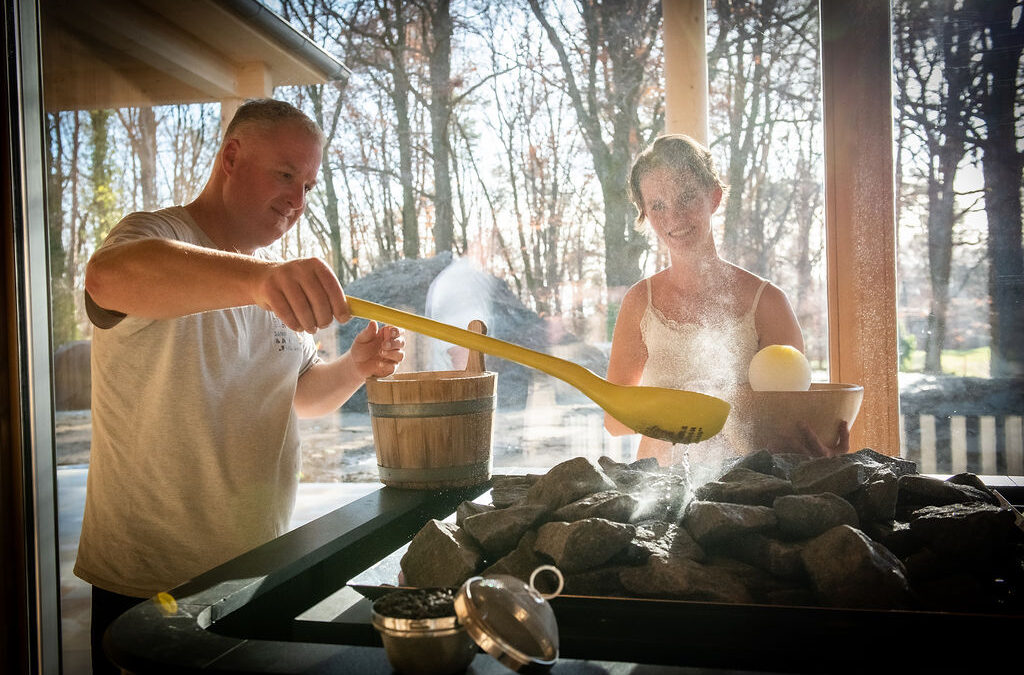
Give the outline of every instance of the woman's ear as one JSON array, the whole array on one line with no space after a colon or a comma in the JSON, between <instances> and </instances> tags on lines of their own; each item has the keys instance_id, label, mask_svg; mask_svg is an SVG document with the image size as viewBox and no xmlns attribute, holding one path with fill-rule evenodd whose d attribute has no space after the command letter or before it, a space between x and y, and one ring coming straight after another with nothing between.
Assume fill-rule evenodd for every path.
<instances>
[{"instance_id":1,"label":"woman's ear","mask_svg":"<svg viewBox=\"0 0 1024 675\"><path fill-rule=\"evenodd\" d=\"M711 196L712 198L712 208L711 210L713 214L719 207L722 201L723 197L723 189L719 186L715 186L715 187Z\"/></svg>"}]
</instances>

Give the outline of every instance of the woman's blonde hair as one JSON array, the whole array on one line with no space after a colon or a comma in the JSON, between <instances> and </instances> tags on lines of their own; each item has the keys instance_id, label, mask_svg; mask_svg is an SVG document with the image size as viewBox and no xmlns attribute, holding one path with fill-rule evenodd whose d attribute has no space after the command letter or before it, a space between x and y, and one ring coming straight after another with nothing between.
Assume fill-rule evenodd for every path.
<instances>
[{"instance_id":1,"label":"woman's blonde hair","mask_svg":"<svg viewBox=\"0 0 1024 675\"><path fill-rule=\"evenodd\" d=\"M677 172L690 171L709 191L719 187L725 196L728 189L721 179L708 148L688 135L680 134L666 134L658 137L636 157L630 170L629 183L629 196L637 210L636 224L641 225L646 219L646 212L644 208L640 187L641 179L656 168L666 167Z\"/></svg>"}]
</instances>

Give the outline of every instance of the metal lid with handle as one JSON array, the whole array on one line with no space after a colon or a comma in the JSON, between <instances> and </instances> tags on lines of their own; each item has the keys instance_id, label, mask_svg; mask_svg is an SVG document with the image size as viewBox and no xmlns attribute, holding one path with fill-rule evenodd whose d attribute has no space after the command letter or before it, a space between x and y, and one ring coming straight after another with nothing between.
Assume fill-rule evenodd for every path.
<instances>
[{"instance_id":1,"label":"metal lid with handle","mask_svg":"<svg viewBox=\"0 0 1024 675\"><path fill-rule=\"evenodd\" d=\"M510 575L477 576L469 579L462 585L455 598L455 610L459 619L475 642L487 653L512 670L517 671L525 668L530 671L547 670L557 661L559 645L557 621L548 600L560 594L564 581L561 573L555 566L545 565L535 569L528 583ZM551 571L557 578L557 587L554 593L544 595L533 586L537 575L544 571Z\"/></svg>"}]
</instances>

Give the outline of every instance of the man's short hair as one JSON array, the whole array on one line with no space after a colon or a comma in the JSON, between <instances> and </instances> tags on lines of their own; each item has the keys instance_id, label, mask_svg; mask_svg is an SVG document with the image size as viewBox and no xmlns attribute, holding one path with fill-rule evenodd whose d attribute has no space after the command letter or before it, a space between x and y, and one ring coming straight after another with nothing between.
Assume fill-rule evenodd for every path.
<instances>
[{"instance_id":1,"label":"man's short hair","mask_svg":"<svg viewBox=\"0 0 1024 675\"><path fill-rule=\"evenodd\" d=\"M249 126L255 126L265 130L283 123L297 123L308 131L313 136L318 139L321 146L326 145L326 137L318 124L302 111L293 105L287 102L269 98L247 99L237 110L226 130L224 136L225 141L242 127Z\"/></svg>"}]
</instances>

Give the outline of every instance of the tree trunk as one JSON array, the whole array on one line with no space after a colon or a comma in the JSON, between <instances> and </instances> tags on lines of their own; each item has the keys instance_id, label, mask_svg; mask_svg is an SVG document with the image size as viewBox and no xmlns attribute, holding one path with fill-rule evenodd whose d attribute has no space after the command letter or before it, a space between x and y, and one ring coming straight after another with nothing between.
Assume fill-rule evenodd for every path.
<instances>
[{"instance_id":1,"label":"tree trunk","mask_svg":"<svg viewBox=\"0 0 1024 675\"><path fill-rule=\"evenodd\" d=\"M346 267L343 263L340 222L339 201L335 185L334 166L329 152L336 134L339 116L342 106L340 100L335 106L331 119L326 119L324 107L324 85L314 85L306 88L313 105L314 118L326 135L327 141L324 146L321 167L323 175L324 207L323 222L326 230L325 234L330 246L331 266L342 285L348 282Z\"/></svg>"},{"instance_id":2,"label":"tree trunk","mask_svg":"<svg viewBox=\"0 0 1024 675\"><path fill-rule=\"evenodd\" d=\"M635 211L629 200L626 186L631 159L641 148L641 140L647 136L641 129L637 112L645 84L645 71L660 24L661 14L660 2L653 0L631 0L627 2L598 1L578 3L586 40L586 64L580 68L574 65L559 34L553 27L538 0L529 0L532 12L541 24L558 56L569 94L591 156L604 201L604 237L605 277L612 314L627 288L641 277L640 259L647 246L647 240L632 227ZM586 74L582 87L576 78L576 72ZM604 138L608 124L612 127L611 139Z\"/></svg>"},{"instance_id":3,"label":"tree trunk","mask_svg":"<svg viewBox=\"0 0 1024 675\"><path fill-rule=\"evenodd\" d=\"M409 106L410 84L402 61L404 49L395 51L394 76L394 88L391 94L394 103L397 121L397 132L399 156L399 172L402 191L402 216L403 254L405 258L414 259L419 258L419 235L414 186L412 137ZM405 29L399 25L399 30Z\"/></svg>"},{"instance_id":4,"label":"tree trunk","mask_svg":"<svg viewBox=\"0 0 1024 675\"><path fill-rule=\"evenodd\" d=\"M896 22L902 27L897 33L898 68L896 74L907 119L915 125L927 154L925 179L928 211L926 219L928 272L931 290L927 328L924 371L930 373L941 373L941 356L945 341L949 298L949 285L954 243L953 229L959 219L954 188L958 168L966 152L966 129L972 105L969 67L972 30L961 11L955 10L952 0L946 0L941 7L906 4ZM938 77L943 78L938 88L933 80Z\"/></svg>"},{"instance_id":5,"label":"tree trunk","mask_svg":"<svg viewBox=\"0 0 1024 675\"><path fill-rule=\"evenodd\" d=\"M1024 45L1024 27L1019 16L1014 26L1013 13L1018 2L986 0L975 3L981 11L980 27L987 33L989 43L982 59L985 75L980 107L986 136L981 144L988 236L991 350L990 373L992 377L1024 376L1024 254L1022 250L1022 210L1020 193L1022 182L1022 155L1017 149L1018 139L1015 132L1018 77Z\"/></svg>"},{"instance_id":6,"label":"tree trunk","mask_svg":"<svg viewBox=\"0 0 1024 675\"><path fill-rule=\"evenodd\" d=\"M156 180L157 168L156 156L157 152L157 121L153 107L143 107L138 109L138 123L137 134L132 134L132 142L140 163L140 184L143 200L143 210L150 211L157 209L159 205L158 201Z\"/></svg>"},{"instance_id":7,"label":"tree trunk","mask_svg":"<svg viewBox=\"0 0 1024 675\"><path fill-rule=\"evenodd\" d=\"M72 237L69 248L65 248L63 233L65 213L62 204L65 183L63 139L61 132L61 112L46 116L45 126L48 170L47 199L49 266L51 293L51 334L54 348L75 339L77 330L75 317L74 288L74 269L71 258L74 242ZM74 225L74 214L68 214L73 229ZM73 164L71 170L76 170Z\"/></svg>"},{"instance_id":8,"label":"tree trunk","mask_svg":"<svg viewBox=\"0 0 1024 675\"><path fill-rule=\"evenodd\" d=\"M429 11L432 42L429 61L430 69L431 97L430 110L434 182L434 224L435 254L452 250L454 241L452 194L449 159L449 120L452 109L451 99L452 87L450 78L452 25L450 10L450 0L436 0Z\"/></svg>"},{"instance_id":9,"label":"tree trunk","mask_svg":"<svg viewBox=\"0 0 1024 675\"><path fill-rule=\"evenodd\" d=\"M952 179L949 182L941 185L936 181L929 186L929 211L927 220L929 275L932 292L927 323L928 329L928 338L926 344L924 369L926 373L941 374L941 353L945 342L949 293L949 287L953 242L953 221Z\"/></svg>"}]
</instances>

